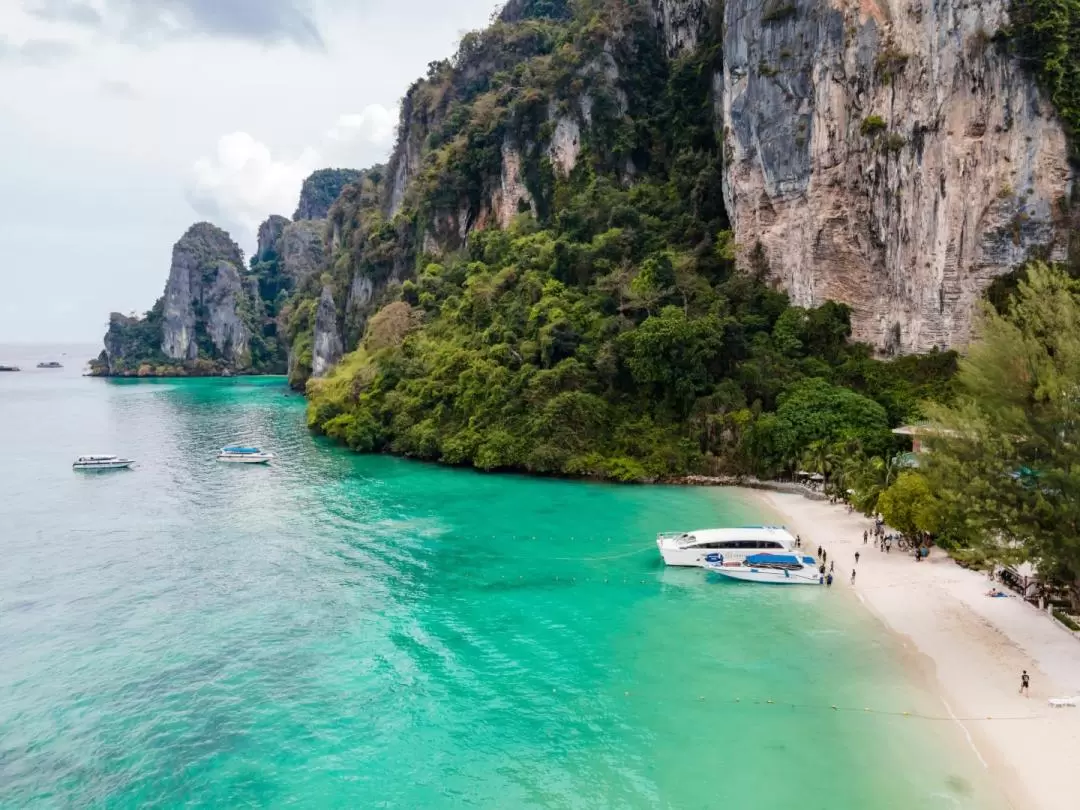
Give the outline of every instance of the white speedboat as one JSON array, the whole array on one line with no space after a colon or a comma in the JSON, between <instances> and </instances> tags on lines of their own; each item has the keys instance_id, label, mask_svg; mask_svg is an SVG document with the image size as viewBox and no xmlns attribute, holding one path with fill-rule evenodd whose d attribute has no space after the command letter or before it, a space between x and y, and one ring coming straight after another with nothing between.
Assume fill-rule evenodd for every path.
<instances>
[{"instance_id":1,"label":"white speedboat","mask_svg":"<svg viewBox=\"0 0 1080 810\"><path fill-rule=\"evenodd\" d=\"M722 553L725 560L741 560L747 556L765 551L786 552L796 549L796 540L784 527L770 526L749 526L737 528L703 529L690 532L674 532L657 534L657 544L666 565L677 566L704 567L705 556L711 553Z\"/></svg>"},{"instance_id":2,"label":"white speedboat","mask_svg":"<svg viewBox=\"0 0 1080 810\"><path fill-rule=\"evenodd\" d=\"M274 454L260 450L262 449L256 447L236 446L230 446L221 449L217 457L218 460L223 462L253 464L266 464L274 458Z\"/></svg>"},{"instance_id":3,"label":"white speedboat","mask_svg":"<svg viewBox=\"0 0 1080 810\"><path fill-rule=\"evenodd\" d=\"M110 470L130 468L135 463L134 460L122 458L115 455L85 455L77 458L73 465L73 469L80 470Z\"/></svg>"},{"instance_id":4,"label":"white speedboat","mask_svg":"<svg viewBox=\"0 0 1080 810\"><path fill-rule=\"evenodd\" d=\"M711 553L706 556L704 566L708 570L729 579L776 584L789 584L820 585L825 583L825 577L820 572L814 557L797 553L761 553L753 554L739 560L730 560L720 553Z\"/></svg>"}]
</instances>

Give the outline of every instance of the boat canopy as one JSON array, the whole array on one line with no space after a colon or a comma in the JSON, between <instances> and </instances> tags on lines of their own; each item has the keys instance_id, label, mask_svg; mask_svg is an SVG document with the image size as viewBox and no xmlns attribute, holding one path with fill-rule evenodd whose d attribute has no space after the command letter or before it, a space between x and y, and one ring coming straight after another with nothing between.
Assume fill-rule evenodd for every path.
<instances>
[{"instance_id":1,"label":"boat canopy","mask_svg":"<svg viewBox=\"0 0 1080 810\"><path fill-rule=\"evenodd\" d=\"M758 554L748 555L745 559L745 563L749 565L783 564L792 565L801 565L800 558L795 555L762 553ZM811 558L804 558L804 560Z\"/></svg>"},{"instance_id":2,"label":"boat canopy","mask_svg":"<svg viewBox=\"0 0 1080 810\"><path fill-rule=\"evenodd\" d=\"M233 446L222 448L221 453L239 454L253 454L262 452L259 448L255 447Z\"/></svg>"},{"instance_id":3,"label":"boat canopy","mask_svg":"<svg viewBox=\"0 0 1080 810\"><path fill-rule=\"evenodd\" d=\"M77 460L81 462L86 461L109 461L118 459L117 455L93 454L80 456Z\"/></svg>"}]
</instances>

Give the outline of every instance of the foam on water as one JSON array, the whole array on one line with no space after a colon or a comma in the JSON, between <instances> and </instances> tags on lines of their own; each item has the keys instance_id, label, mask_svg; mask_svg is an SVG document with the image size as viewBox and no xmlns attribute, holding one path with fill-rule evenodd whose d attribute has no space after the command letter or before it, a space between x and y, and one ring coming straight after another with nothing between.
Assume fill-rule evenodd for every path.
<instances>
[{"instance_id":1,"label":"foam on water","mask_svg":"<svg viewBox=\"0 0 1080 810\"><path fill-rule=\"evenodd\" d=\"M899 646L842 588L765 588L712 581L702 570L663 570L652 547L656 531L761 521L756 502L736 493L666 487L626 487L489 475L382 457L359 457L311 438L303 426L303 403L278 380L201 380L121 383L83 379L65 372L0 378L0 491L5 492L0 537L0 805L401 807L716 808L984 808L994 806L985 775L951 722L902 716L904 711L941 716L937 699L909 679ZM138 470L91 476L72 475L69 461L87 447L136 457ZM270 468L216 464L215 449L236 441L262 446L279 456Z\"/></svg>"}]
</instances>

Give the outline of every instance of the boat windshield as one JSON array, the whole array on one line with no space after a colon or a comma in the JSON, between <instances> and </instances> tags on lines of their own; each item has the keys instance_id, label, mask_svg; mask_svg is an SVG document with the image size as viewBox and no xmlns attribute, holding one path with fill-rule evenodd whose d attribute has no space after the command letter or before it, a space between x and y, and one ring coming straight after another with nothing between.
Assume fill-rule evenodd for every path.
<instances>
[{"instance_id":1,"label":"boat windshield","mask_svg":"<svg viewBox=\"0 0 1080 810\"><path fill-rule=\"evenodd\" d=\"M222 448L221 453L239 454L253 454L262 452L258 447L252 447L232 446L228 447Z\"/></svg>"}]
</instances>

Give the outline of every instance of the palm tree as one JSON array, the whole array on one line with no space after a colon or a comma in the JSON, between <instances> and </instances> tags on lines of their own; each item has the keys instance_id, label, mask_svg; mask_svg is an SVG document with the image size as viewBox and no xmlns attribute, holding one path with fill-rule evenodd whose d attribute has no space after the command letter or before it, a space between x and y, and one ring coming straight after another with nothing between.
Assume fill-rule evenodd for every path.
<instances>
[{"instance_id":1,"label":"palm tree","mask_svg":"<svg viewBox=\"0 0 1080 810\"><path fill-rule=\"evenodd\" d=\"M878 456L867 459L863 458L853 467L851 482L856 492L852 502L865 514L870 515L877 512L878 500L883 492L891 485L897 476L904 468L900 453L886 459Z\"/></svg>"}]
</instances>

